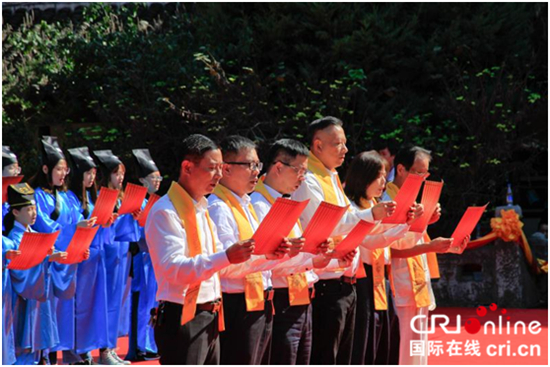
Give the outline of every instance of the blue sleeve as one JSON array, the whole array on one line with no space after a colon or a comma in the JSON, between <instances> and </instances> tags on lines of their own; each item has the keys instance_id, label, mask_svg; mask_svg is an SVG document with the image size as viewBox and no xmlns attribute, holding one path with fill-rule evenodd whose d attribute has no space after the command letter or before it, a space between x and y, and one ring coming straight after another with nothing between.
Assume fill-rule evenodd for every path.
<instances>
[{"instance_id":1,"label":"blue sleeve","mask_svg":"<svg viewBox=\"0 0 550 367\"><path fill-rule=\"evenodd\" d=\"M49 265L47 257L42 263L30 269L24 270L10 270L11 283L14 291L22 297L28 299L32 299L40 301L44 301L48 298L47 290L49 289L48 284L48 269ZM15 229L10 232L9 237L17 249L25 232Z\"/></svg>"},{"instance_id":2,"label":"blue sleeve","mask_svg":"<svg viewBox=\"0 0 550 367\"><path fill-rule=\"evenodd\" d=\"M37 210L37 216L35 224L33 225L33 229L38 232L47 233L53 233L62 228L62 226L50 217L51 213L55 210L55 203L47 196L49 195L39 188L35 192L35 198Z\"/></svg>"},{"instance_id":3,"label":"blue sleeve","mask_svg":"<svg viewBox=\"0 0 550 367\"><path fill-rule=\"evenodd\" d=\"M115 237L114 236L115 241L124 242L138 242L140 235L139 227L137 221L133 219L132 214L126 214L117 218L117 219L113 226L114 227Z\"/></svg>"},{"instance_id":4,"label":"blue sleeve","mask_svg":"<svg viewBox=\"0 0 550 367\"><path fill-rule=\"evenodd\" d=\"M74 297L76 289L76 275L78 264L73 264L69 265L52 262L50 266L51 277L53 286L54 295L59 298L64 299L69 299Z\"/></svg>"}]
</instances>

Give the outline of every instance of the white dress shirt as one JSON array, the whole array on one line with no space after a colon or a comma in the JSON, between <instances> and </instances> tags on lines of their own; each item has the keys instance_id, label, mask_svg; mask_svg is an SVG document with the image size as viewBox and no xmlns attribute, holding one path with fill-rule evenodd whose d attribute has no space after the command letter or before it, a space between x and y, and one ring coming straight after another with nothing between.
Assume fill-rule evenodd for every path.
<instances>
[{"instance_id":1,"label":"white dress shirt","mask_svg":"<svg viewBox=\"0 0 550 367\"><path fill-rule=\"evenodd\" d=\"M310 200L306 208L302 213L300 218L302 226L306 228L318 207L325 200L323 190L321 185L313 173L309 171L305 175L305 180L293 194L292 199L299 201ZM361 210L351 207L346 212L332 233L332 236L342 236L348 234L360 220L379 223L373 219L372 209ZM329 271L329 269L335 267L338 261L333 259L327 268L319 270L315 270L321 279L337 279L344 275L350 277L354 276L358 267L360 257L358 252L349 268L345 270ZM344 192L340 188L337 181L338 172L333 172L327 169L330 174L333 188L337 195L338 205L343 206L347 205Z\"/></svg>"},{"instance_id":2,"label":"white dress shirt","mask_svg":"<svg viewBox=\"0 0 550 367\"><path fill-rule=\"evenodd\" d=\"M313 270L313 264L312 260L315 255L303 252L298 255L281 263L275 266L272 270L272 280L274 288L288 288L288 283L287 276L297 273L305 272L308 285L311 288L315 282L319 279L317 275ZM259 220L262 221L267 215L272 206L270 202L261 194L257 192L251 193L251 200ZM265 186L270 195L275 199L282 196L281 194L266 184ZM293 228L295 236L300 236L302 233L297 223L296 223Z\"/></svg>"},{"instance_id":3,"label":"white dress shirt","mask_svg":"<svg viewBox=\"0 0 550 367\"><path fill-rule=\"evenodd\" d=\"M271 269L283 260L269 260L264 256L252 255L248 261L238 264L233 264L221 271L220 272L222 291L226 293L243 293L245 288L245 276L252 273L262 272L264 290L272 287L271 274ZM224 249L226 249L235 243L240 241L238 227L232 211L230 207L216 195L213 194L208 197L209 212L213 221L216 223L219 237ZM256 231L259 225L250 212L248 205L251 203L249 196L245 194L242 198L231 192L231 193L238 201L245 213L253 231Z\"/></svg>"},{"instance_id":4,"label":"white dress shirt","mask_svg":"<svg viewBox=\"0 0 550 367\"><path fill-rule=\"evenodd\" d=\"M362 262L372 265L372 251L376 249L384 248L384 254L385 264L387 265L391 264L390 251L390 245L394 242L402 238L404 238L410 227L408 224L380 224L384 230L383 232L374 234L369 233L362 242L359 247L360 256ZM359 208L353 201L351 205L359 210Z\"/></svg>"},{"instance_id":5,"label":"white dress shirt","mask_svg":"<svg viewBox=\"0 0 550 367\"><path fill-rule=\"evenodd\" d=\"M214 234L213 238L206 218L207 201L204 197L198 202L194 201L197 224L201 242L202 254L193 257L189 257L189 249L186 232L176 210L168 196L164 195L153 205L148 216L145 228L145 233L158 286L156 299L183 304L186 293L190 285L201 282L197 304L213 301L221 297L221 286L216 273L230 264L224 249L217 237L215 224L211 223ZM214 242L216 246L216 254L213 248Z\"/></svg>"}]
</instances>

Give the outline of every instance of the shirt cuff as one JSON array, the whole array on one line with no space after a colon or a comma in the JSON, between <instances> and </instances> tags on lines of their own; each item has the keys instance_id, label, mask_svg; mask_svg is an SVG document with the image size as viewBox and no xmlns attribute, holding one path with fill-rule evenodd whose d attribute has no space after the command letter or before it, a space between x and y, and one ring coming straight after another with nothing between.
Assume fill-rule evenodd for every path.
<instances>
[{"instance_id":1,"label":"shirt cuff","mask_svg":"<svg viewBox=\"0 0 550 367\"><path fill-rule=\"evenodd\" d=\"M373 223L378 223L381 221L375 221L373 216L372 209L368 208L370 209L358 210L356 213L359 218L368 222Z\"/></svg>"},{"instance_id":2,"label":"shirt cuff","mask_svg":"<svg viewBox=\"0 0 550 367\"><path fill-rule=\"evenodd\" d=\"M220 270L230 265L231 264L227 256L226 251L222 251L224 252L217 252L210 257L214 267L215 268Z\"/></svg>"}]
</instances>

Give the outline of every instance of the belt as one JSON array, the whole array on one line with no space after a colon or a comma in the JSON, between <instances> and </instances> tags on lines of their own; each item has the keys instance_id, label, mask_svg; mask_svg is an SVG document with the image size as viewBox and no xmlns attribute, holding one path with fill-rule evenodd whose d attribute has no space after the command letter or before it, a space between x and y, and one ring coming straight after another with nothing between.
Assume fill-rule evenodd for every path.
<instances>
[{"instance_id":1,"label":"belt","mask_svg":"<svg viewBox=\"0 0 550 367\"><path fill-rule=\"evenodd\" d=\"M222 303L221 299L219 299L212 302L209 302L201 304L197 304L196 307L197 311L207 311L213 313L217 313L222 307Z\"/></svg>"},{"instance_id":2,"label":"belt","mask_svg":"<svg viewBox=\"0 0 550 367\"><path fill-rule=\"evenodd\" d=\"M356 280L357 281L355 276L350 277L344 276L342 276L339 280L345 283L352 284L356 284Z\"/></svg>"},{"instance_id":3,"label":"belt","mask_svg":"<svg viewBox=\"0 0 550 367\"><path fill-rule=\"evenodd\" d=\"M196 305L196 311L207 311L212 313L216 313L221 309L222 305L222 299L217 299L217 300L210 302L199 304ZM166 308L176 308L181 310L183 306L182 304L168 301L161 300L159 303L159 309Z\"/></svg>"}]
</instances>

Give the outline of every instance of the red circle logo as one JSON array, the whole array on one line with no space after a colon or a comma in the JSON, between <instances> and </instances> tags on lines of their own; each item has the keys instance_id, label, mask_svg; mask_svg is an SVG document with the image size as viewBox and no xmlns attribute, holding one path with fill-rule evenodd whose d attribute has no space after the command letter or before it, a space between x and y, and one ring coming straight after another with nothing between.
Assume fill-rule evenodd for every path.
<instances>
[{"instance_id":1,"label":"red circle logo","mask_svg":"<svg viewBox=\"0 0 550 367\"><path fill-rule=\"evenodd\" d=\"M487 309L483 306L479 306L476 310L478 316L482 317L486 315L487 313Z\"/></svg>"},{"instance_id":2,"label":"red circle logo","mask_svg":"<svg viewBox=\"0 0 550 367\"><path fill-rule=\"evenodd\" d=\"M475 318L469 318L465 323L465 328L467 332L471 334L475 334L478 333L481 328L481 325L479 321Z\"/></svg>"}]
</instances>

